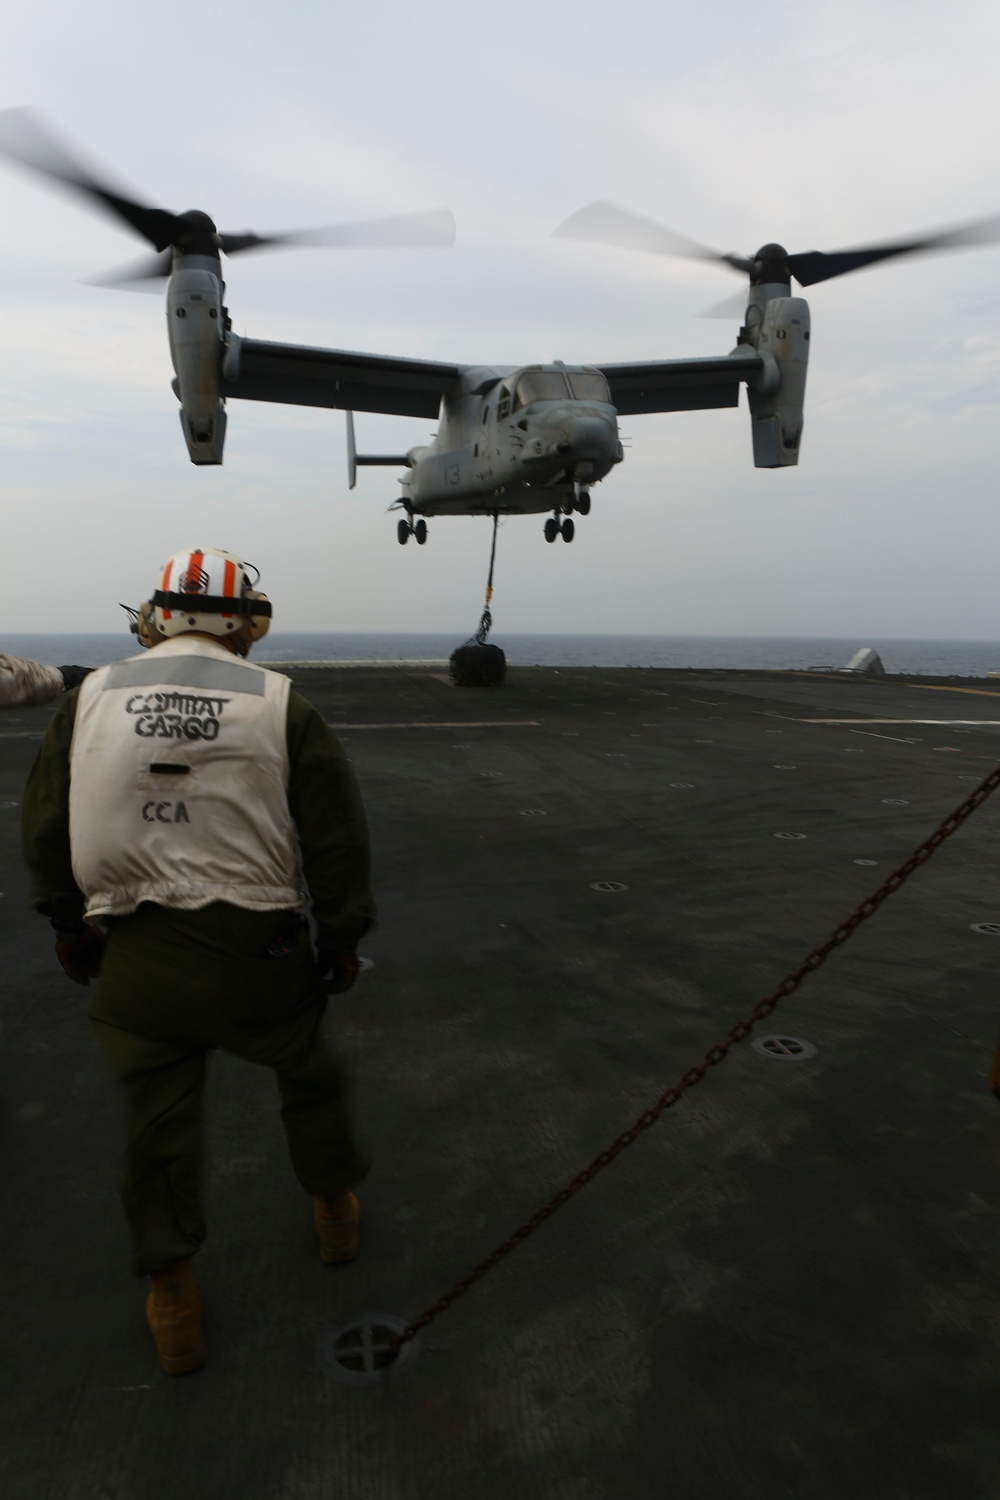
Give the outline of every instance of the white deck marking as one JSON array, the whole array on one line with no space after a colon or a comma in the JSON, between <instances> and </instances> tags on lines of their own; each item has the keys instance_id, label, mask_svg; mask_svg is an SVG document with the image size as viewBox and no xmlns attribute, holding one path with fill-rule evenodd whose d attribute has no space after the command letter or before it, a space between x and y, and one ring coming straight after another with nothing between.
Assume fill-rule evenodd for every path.
<instances>
[{"instance_id":1,"label":"white deck marking","mask_svg":"<svg viewBox=\"0 0 1000 1500\"><path fill-rule=\"evenodd\" d=\"M428 729L468 729L480 727L539 727L541 721L444 721L440 722L418 721L391 723L328 723L328 727L339 729L409 729L413 728Z\"/></svg>"},{"instance_id":2,"label":"white deck marking","mask_svg":"<svg viewBox=\"0 0 1000 1500\"><path fill-rule=\"evenodd\" d=\"M965 725L971 727L1000 725L1000 720L977 720L896 718L835 719L831 718L795 718L795 722L835 725L858 726L870 724L895 725L928 725L944 727L956 727Z\"/></svg>"},{"instance_id":3,"label":"white deck marking","mask_svg":"<svg viewBox=\"0 0 1000 1500\"><path fill-rule=\"evenodd\" d=\"M923 742L918 738L906 738L875 733L875 732L850 728L848 732L865 735L867 737L875 737L899 743L914 744Z\"/></svg>"}]
</instances>

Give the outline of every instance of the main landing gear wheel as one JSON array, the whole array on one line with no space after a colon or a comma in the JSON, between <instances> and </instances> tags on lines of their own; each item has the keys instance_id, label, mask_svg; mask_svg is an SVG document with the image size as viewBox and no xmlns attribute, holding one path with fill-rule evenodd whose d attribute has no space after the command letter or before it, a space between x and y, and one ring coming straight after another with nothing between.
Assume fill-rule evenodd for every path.
<instances>
[{"instance_id":1,"label":"main landing gear wheel","mask_svg":"<svg viewBox=\"0 0 1000 1500\"><path fill-rule=\"evenodd\" d=\"M426 520L420 517L414 525L413 532L418 545L424 545L427 539L428 530Z\"/></svg>"},{"instance_id":2,"label":"main landing gear wheel","mask_svg":"<svg viewBox=\"0 0 1000 1500\"><path fill-rule=\"evenodd\" d=\"M408 542L411 530L409 522L403 519L400 519L397 526L397 537L400 545L404 545Z\"/></svg>"},{"instance_id":3,"label":"main landing gear wheel","mask_svg":"<svg viewBox=\"0 0 1000 1500\"><path fill-rule=\"evenodd\" d=\"M544 534L546 542L553 543L559 534L566 543L572 542L575 534L575 523L568 515L561 523L557 515L547 519L544 526Z\"/></svg>"},{"instance_id":4,"label":"main landing gear wheel","mask_svg":"<svg viewBox=\"0 0 1000 1500\"><path fill-rule=\"evenodd\" d=\"M581 516L585 516L590 513L591 503L591 499L590 492L585 489L581 489L577 498L576 509Z\"/></svg>"}]
</instances>

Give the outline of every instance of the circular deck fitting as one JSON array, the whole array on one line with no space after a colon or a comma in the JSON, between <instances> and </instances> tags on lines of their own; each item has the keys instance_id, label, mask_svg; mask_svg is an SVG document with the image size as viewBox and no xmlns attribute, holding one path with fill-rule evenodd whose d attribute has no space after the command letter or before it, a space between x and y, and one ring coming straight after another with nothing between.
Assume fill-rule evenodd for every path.
<instances>
[{"instance_id":1,"label":"circular deck fitting","mask_svg":"<svg viewBox=\"0 0 1000 1500\"><path fill-rule=\"evenodd\" d=\"M532 817L539 816L543 816L547 815L546 810L534 809L528 809L526 810L521 810L519 815Z\"/></svg>"},{"instance_id":2,"label":"circular deck fitting","mask_svg":"<svg viewBox=\"0 0 1000 1500\"><path fill-rule=\"evenodd\" d=\"M971 930L983 934L1000 936L1000 922L985 922L981 923L970 924Z\"/></svg>"},{"instance_id":3,"label":"circular deck fitting","mask_svg":"<svg viewBox=\"0 0 1000 1500\"><path fill-rule=\"evenodd\" d=\"M673 783L669 785L674 789L693 789L694 784L686 783Z\"/></svg>"},{"instance_id":4,"label":"circular deck fitting","mask_svg":"<svg viewBox=\"0 0 1000 1500\"><path fill-rule=\"evenodd\" d=\"M773 835L775 838L785 840L803 840L807 838L807 835L795 832L779 832Z\"/></svg>"},{"instance_id":5,"label":"circular deck fitting","mask_svg":"<svg viewBox=\"0 0 1000 1500\"><path fill-rule=\"evenodd\" d=\"M365 1312L323 1331L315 1342L315 1358L322 1373L339 1382L354 1385L370 1385L386 1381L412 1364L418 1351L419 1335L402 1345L394 1358L387 1357L386 1349L407 1326L406 1321L392 1314Z\"/></svg>"},{"instance_id":6,"label":"circular deck fitting","mask_svg":"<svg viewBox=\"0 0 1000 1500\"><path fill-rule=\"evenodd\" d=\"M358 960L360 972L371 970L374 966L374 961L370 958L359 956Z\"/></svg>"},{"instance_id":7,"label":"circular deck fitting","mask_svg":"<svg viewBox=\"0 0 1000 1500\"><path fill-rule=\"evenodd\" d=\"M871 859L856 859L853 861L856 865L865 866L875 866L878 862Z\"/></svg>"},{"instance_id":8,"label":"circular deck fitting","mask_svg":"<svg viewBox=\"0 0 1000 1500\"><path fill-rule=\"evenodd\" d=\"M763 1055L784 1060L800 1060L816 1055L816 1046L807 1041L785 1035L773 1035L754 1039L752 1046L754 1050Z\"/></svg>"},{"instance_id":9,"label":"circular deck fitting","mask_svg":"<svg viewBox=\"0 0 1000 1500\"><path fill-rule=\"evenodd\" d=\"M789 764L780 764L775 766L776 769L797 769L797 766Z\"/></svg>"},{"instance_id":10,"label":"circular deck fitting","mask_svg":"<svg viewBox=\"0 0 1000 1500\"><path fill-rule=\"evenodd\" d=\"M618 881L600 881L592 882L590 888L597 891L617 893L627 890L628 886Z\"/></svg>"},{"instance_id":11,"label":"circular deck fitting","mask_svg":"<svg viewBox=\"0 0 1000 1500\"><path fill-rule=\"evenodd\" d=\"M882 799L883 805L909 805L909 800L904 799L889 798L891 799Z\"/></svg>"}]
</instances>

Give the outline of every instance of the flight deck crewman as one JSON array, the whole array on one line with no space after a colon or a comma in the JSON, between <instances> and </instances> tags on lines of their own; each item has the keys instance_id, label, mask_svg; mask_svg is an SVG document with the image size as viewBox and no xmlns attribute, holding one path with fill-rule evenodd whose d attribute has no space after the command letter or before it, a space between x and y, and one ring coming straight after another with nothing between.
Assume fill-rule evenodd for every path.
<instances>
[{"instance_id":1,"label":"flight deck crewman","mask_svg":"<svg viewBox=\"0 0 1000 1500\"><path fill-rule=\"evenodd\" d=\"M202 1098L207 1053L215 1047L275 1070L293 1170L313 1202L321 1259L330 1264L354 1259L358 1246L359 1201L350 1190L366 1177L371 1161L353 1139L348 1073L320 1029L329 994L346 990L359 972L355 945L374 922L367 829L357 784L341 746L318 712L279 674L240 660L269 627L270 603L252 587L246 564L229 553L203 548L176 554L164 565L154 596L140 607L134 629L148 652L95 670L56 712L30 775L22 804L25 851L34 879L36 908L52 920L62 967L77 984L99 977L88 1012L93 1031L121 1087L128 1115L128 1142L121 1198L132 1236L134 1274L153 1276L145 1309L163 1371L179 1375L204 1363L200 1299L191 1263L207 1236L201 1206ZM308 932L305 881L317 930L317 958Z\"/></svg>"}]
</instances>

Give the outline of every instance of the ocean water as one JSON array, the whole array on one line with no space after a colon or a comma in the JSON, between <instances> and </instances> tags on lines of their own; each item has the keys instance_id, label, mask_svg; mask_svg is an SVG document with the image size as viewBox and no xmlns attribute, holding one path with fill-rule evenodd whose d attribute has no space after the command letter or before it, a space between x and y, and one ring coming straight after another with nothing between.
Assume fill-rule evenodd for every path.
<instances>
[{"instance_id":1,"label":"ocean water","mask_svg":"<svg viewBox=\"0 0 1000 1500\"><path fill-rule=\"evenodd\" d=\"M498 631L491 639L504 649L511 665L627 667L779 669L844 666L861 647L871 646L879 653L886 671L943 676L981 676L1000 669L1000 642L811 637L507 634ZM458 633L304 633L274 632L253 651L252 661L446 660L464 638ZM0 637L0 651L56 665L75 664L98 666L137 652L136 638L124 631L114 634L13 634Z\"/></svg>"}]
</instances>

